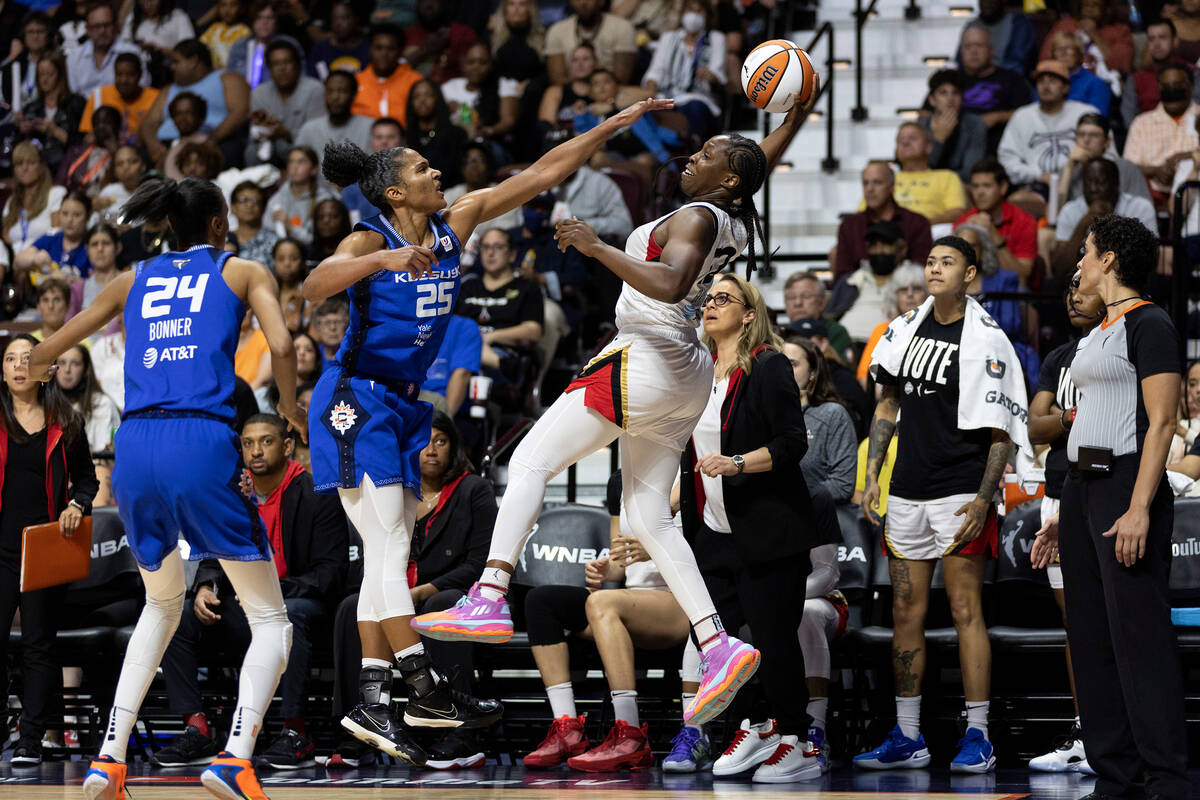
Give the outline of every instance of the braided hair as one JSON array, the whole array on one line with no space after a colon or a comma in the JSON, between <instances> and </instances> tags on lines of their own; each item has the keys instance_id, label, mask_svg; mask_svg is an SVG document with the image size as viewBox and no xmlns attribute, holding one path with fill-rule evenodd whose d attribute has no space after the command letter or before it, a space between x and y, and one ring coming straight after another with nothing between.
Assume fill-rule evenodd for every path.
<instances>
[{"instance_id":1,"label":"braided hair","mask_svg":"<svg viewBox=\"0 0 1200 800\"><path fill-rule=\"evenodd\" d=\"M766 243L759 214L754 202L754 195L762 187L768 170L767 159L759 144L739 133L728 134L728 158L730 170L740 178L739 188L740 192L728 212L743 223L747 230L747 280L757 268L755 241L756 232L764 247L763 257L765 266L770 267L770 254L766 250Z\"/></svg>"}]
</instances>

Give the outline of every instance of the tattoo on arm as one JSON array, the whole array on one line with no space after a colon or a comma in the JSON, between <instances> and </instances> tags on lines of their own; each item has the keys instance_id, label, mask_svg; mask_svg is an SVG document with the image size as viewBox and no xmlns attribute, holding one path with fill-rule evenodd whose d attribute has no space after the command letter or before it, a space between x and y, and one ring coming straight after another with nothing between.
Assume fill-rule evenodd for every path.
<instances>
[{"instance_id":1,"label":"tattoo on arm","mask_svg":"<svg viewBox=\"0 0 1200 800\"><path fill-rule=\"evenodd\" d=\"M880 400L870 428L868 440L868 456L866 468L866 477L870 480L877 481L887 451L896 429L895 417L898 410L898 404L894 396L885 394Z\"/></svg>"},{"instance_id":2,"label":"tattoo on arm","mask_svg":"<svg viewBox=\"0 0 1200 800\"><path fill-rule=\"evenodd\" d=\"M1010 439L1005 435L993 440L989 452L981 485L977 499L991 502L1002 478L1011 453L1013 445Z\"/></svg>"},{"instance_id":3,"label":"tattoo on arm","mask_svg":"<svg viewBox=\"0 0 1200 800\"><path fill-rule=\"evenodd\" d=\"M892 655L896 693L902 696L911 695L916 691L920 677L913 669L914 662L921 652L921 648L909 650L902 650L893 647Z\"/></svg>"}]
</instances>

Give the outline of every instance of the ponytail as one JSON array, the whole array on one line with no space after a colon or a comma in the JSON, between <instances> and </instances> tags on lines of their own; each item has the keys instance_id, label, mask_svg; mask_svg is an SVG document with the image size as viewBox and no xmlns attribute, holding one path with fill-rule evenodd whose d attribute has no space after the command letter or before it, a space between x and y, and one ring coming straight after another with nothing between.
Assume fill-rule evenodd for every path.
<instances>
[{"instance_id":1,"label":"ponytail","mask_svg":"<svg viewBox=\"0 0 1200 800\"><path fill-rule=\"evenodd\" d=\"M178 182L167 178L147 181L140 184L122 208L122 219L132 222L143 221L157 224L167 220L180 249L208 242L209 223L215 217L222 216L225 205L224 197L219 187L211 181L190 177Z\"/></svg>"}]
</instances>

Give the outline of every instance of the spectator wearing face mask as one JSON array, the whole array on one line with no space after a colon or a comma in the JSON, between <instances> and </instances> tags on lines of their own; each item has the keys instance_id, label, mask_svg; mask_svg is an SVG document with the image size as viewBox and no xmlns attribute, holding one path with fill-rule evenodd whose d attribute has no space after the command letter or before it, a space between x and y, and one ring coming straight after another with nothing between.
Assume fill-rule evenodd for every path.
<instances>
[{"instance_id":1,"label":"spectator wearing face mask","mask_svg":"<svg viewBox=\"0 0 1200 800\"><path fill-rule=\"evenodd\" d=\"M724 33L713 30L713 8L707 0L684 0L682 5L681 28L663 33L643 80L643 86L655 95L675 98L675 109L687 116L689 132L704 139L712 133L720 112L718 102L726 83L725 66L726 42Z\"/></svg>"},{"instance_id":2,"label":"spectator wearing face mask","mask_svg":"<svg viewBox=\"0 0 1200 800\"><path fill-rule=\"evenodd\" d=\"M855 343L865 343L879 323L887 319L886 312L885 288L897 267L911 265L907 258L907 246L899 225L890 221L879 221L870 226L866 233L867 254L856 271L843 277L835 284L826 309L828 315L838 319Z\"/></svg>"}]
</instances>

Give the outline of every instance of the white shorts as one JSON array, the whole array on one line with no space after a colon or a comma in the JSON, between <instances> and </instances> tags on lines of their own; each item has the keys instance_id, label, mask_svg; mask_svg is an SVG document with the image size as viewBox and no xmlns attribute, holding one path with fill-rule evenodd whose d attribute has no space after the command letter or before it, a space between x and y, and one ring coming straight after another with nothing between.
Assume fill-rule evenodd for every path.
<instances>
[{"instance_id":1,"label":"white shorts","mask_svg":"<svg viewBox=\"0 0 1200 800\"><path fill-rule=\"evenodd\" d=\"M634 436L642 436L680 450L685 447L705 409L713 384L713 357L697 338L687 339L681 334L649 328L635 328L620 331L610 344L586 366L567 388L567 392L584 389L586 405Z\"/></svg>"},{"instance_id":2,"label":"white shorts","mask_svg":"<svg viewBox=\"0 0 1200 800\"><path fill-rule=\"evenodd\" d=\"M948 555L964 555L987 554L995 558L997 541L997 521L994 507L990 508L983 530L975 540L956 547L953 540L964 520L964 516L956 516L957 511L975 498L975 494L960 494L931 500L915 501L893 495L889 496L883 539L883 552L887 557L908 560L936 560Z\"/></svg>"},{"instance_id":3,"label":"white shorts","mask_svg":"<svg viewBox=\"0 0 1200 800\"><path fill-rule=\"evenodd\" d=\"M1056 561L1046 567L1047 576L1052 589L1063 589L1063 580L1060 562ZM1043 525L1046 520L1059 510L1060 503L1060 499L1043 496L1041 503L1041 521Z\"/></svg>"}]
</instances>

